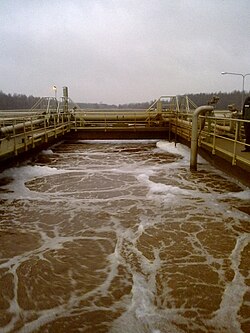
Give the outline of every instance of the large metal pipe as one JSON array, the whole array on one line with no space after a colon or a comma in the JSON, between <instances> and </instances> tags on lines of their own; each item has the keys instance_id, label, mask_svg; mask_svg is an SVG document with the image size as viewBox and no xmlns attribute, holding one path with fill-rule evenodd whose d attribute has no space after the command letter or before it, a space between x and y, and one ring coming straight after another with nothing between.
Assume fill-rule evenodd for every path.
<instances>
[{"instance_id":1,"label":"large metal pipe","mask_svg":"<svg viewBox=\"0 0 250 333\"><path fill-rule=\"evenodd\" d=\"M0 137L1 137L8 134L12 133L12 134L16 131L20 131L18 130L24 131L24 128L27 127L35 125L37 125L44 122L44 119L36 119L32 121L20 122L21 123L5 126L0 128Z\"/></svg>"},{"instance_id":2,"label":"large metal pipe","mask_svg":"<svg viewBox=\"0 0 250 333\"><path fill-rule=\"evenodd\" d=\"M197 162L198 142L198 119L199 115L206 113L208 111L213 111L213 106L200 106L194 111L192 119L192 126L191 143L190 162L190 170L195 171L197 171Z\"/></svg>"},{"instance_id":3,"label":"large metal pipe","mask_svg":"<svg viewBox=\"0 0 250 333\"><path fill-rule=\"evenodd\" d=\"M80 119L84 121L140 121L153 120L158 118L156 117L160 114L156 112L133 112L129 113L115 112L95 112L89 111L91 112L78 112L74 115L76 119ZM165 119L170 114L164 115L162 114L163 118Z\"/></svg>"}]
</instances>

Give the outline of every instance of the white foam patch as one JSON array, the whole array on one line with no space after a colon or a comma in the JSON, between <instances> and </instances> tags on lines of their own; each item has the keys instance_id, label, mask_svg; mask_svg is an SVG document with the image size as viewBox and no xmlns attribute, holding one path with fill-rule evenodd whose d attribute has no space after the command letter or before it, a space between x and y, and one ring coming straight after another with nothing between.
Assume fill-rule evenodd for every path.
<instances>
[{"instance_id":1,"label":"white foam patch","mask_svg":"<svg viewBox=\"0 0 250 333\"><path fill-rule=\"evenodd\" d=\"M219 326L221 322L225 328L227 332L241 332L241 326L238 320L238 312L242 304L244 296L247 292L249 288L246 284L245 278L241 273L240 267L241 259L241 254L245 247L249 245L250 239L249 234L243 234L238 237L236 242L235 247L232 252L230 257L231 261L231 268L234 272L234 277L232 281L228 282L223 294L219 309L214 313L214 317L208 321L210 325Z\"/></svg>"},{"instance_id":2,"label":"white foam patch","mask_svg":"<svg viewBox=\"0 0 250 333\"><path fill-rule=\"evenodd\" d=\"M162 333L161 329L158 328L161 315L157 310L154 302L156 290L156 275L157 269L161 266L161 262L159 256L159 251L155 252L156 258L151 264L147 262L148 266L146 270L148 274L146 276L137 272L133 272L133 286L131 292L131 301L128 306L126 311L118 318L114 321L110 333L117 333L133 332L144 333ZM179 332L168 320L168 328L174 333ZM169 316L165 311L164 316L165 317Z\"/></svg>"},{"instance_id":3,"label":"white foam patch","mask_svg":"<svg viewBox=\"0 0 250 333\"><path fill-rule=\"evenodd\" d=\"M193 193L193 191L187 190L176 186L168 185L161 183L156 183L150 180L148 174L141 174L137 176L138 181L149 187L149 192L155 194L159 193L160 194L169 194L173 196L178 195L189 195Z\"/></svg>"},{"instance_id":4,"label":"white foam patch","mask_svg":"<svg viewBox=\"0 0 250 333\"><path fill-rule=\"evenodd\" d=\"M182 156L181 160L170 164L162 163L155 166L144 164L140 161L133 161L133 153L130 159L124 161L121 155L114 164L109 162L102 164L102 158L95 160L86 167L85 158L83 163L79 163L79 171L73 163L74 159L68 158L63 166L67 168L74 166L74 170L57 169L45 166L28 166L6 170L0 176L13 178L13 182L4 187L15 190L15 193L2 193L11 199L16 197L33 199L44 198L49 202L52 197L52 193L41 193L30 191L25 186L25 182L36 178L72 172L83 172L82 179L88 174L94 181L94 176L101 173L109 180L108 173L125 174L133 175L147 192L147 201L135 194L124 196L124 188L141 188L136 182L130 180L126 183L114 182L112 186L121 192L120 197L100 199L91 198L89 202L83 198L79 205L77 197L68 193L80 193L84 189L80 186L66 188L70 184L64 184L64 174L57 192L52 192L56 199L55 205L49 205L49 219L65 210L69 215L68 226L81 219L86 211L97 215L98 211L108 218L107 224L103 219L102 226L96 228L99 233L116 231L117 241L113 253L107 255L107 276L104 282L88 293L77 296L72 295L68 302L60 306L37 312L38 317L31 322L27 322L19 329L20 333L30 333L44 325L61 317L65 320L70 314L74 315L78 311L88 311L88 308L80 308L81 301L87 299L92 295L107 295L112 282L119 273L118 267L122 264L131 275L133 284L131 293L122 297L118 306L125 311L112 324L110 333L161 333L165 332L178 333L183 333L183 329L178 328L178 324L188 324L192 330L192 322L181 314L184 308L167 308L162 309L156 306L157 294L157 278L160 270L166 263L159 254L166 250L164 243L155 244L154 253L154 260L149 260L137 246L137 241L144 232L150 227L157 224L166 223L165 213L172 213L168 206L167 212L162 202L171 203L171 209L176 202L179 210L187 203L192 209L186 214L208 214L215 221L223 222L222 215L229 221L232 217L238 219L243 217L242 212L231 211L231 205L221 203L216 199L222 195L211 192L204 194L191 185L188 190L177 186L168 185L168 173L165 168L172 167L177 173L174 184L178 184L180 180L177 166L189 163L189 149L182 145L161 141L156 143L157 149ZM239 237L230 257L232 263L231 268L235 274L234 280L228 282L220 307L211 320L208 326L214 325L219 331L223 331L224 322L228 322L227 331L239 331L237 314L244 295L247 290L247 286L240 269L241 253L250 241L249 236L245 234ZM3 328L3 332L9 332L13 330L20 314L29 315L24 309L19 309L17 293L18 281L16 272L19 266L33 255L44 261L46 250L61 250L65 243L73 243L77 240L82 241L85 237L79 233L62 236L60 222L54 226L53 237L39 229L41 240L41 247L11 259L1 265L9 270L16 277L15 284L15 297L10 303L10 309L14 314L11 321ZM208 263L218 262L222 266L224 258L216 259L206 251L205 247L200 249L196 234L191 232L187 239L194 248L194 254L202 252ZM166 171L166 185L162 182L157 183L151 180L149 176L156 175L159 170L161 180L162 173ZM250 189L241 192L225 194L244 199L249 199ZM46 209L46 203L32 203L28 208L32 207L39 214ZM138 219L133 227L125 227L122 222L123 218ZM163 298L171 301L170 288L164 287ZM94 235L86 237L96 243L99 237ZM106 153L94 151L85 154L107 155ZM195 196L202 199L199 204L191 201ZM58 178L54 185L51 177L49 187L57 186ZM80 159L80 155L84 152L72 151ZM140 212L132 216L134 206ZM189 180L183 180L182 187L189 184ZM85 225L86 229L93 231L95 227ZM153 219L150 211L151 207L156 213ZM185 223L185 216L179 218L180 223ZM134 267L134 256L139 265ZM196 224L201 227L203 222L196 221ZM95 301L91 309L97 309ZM231 322L236 330L230 330ZM131 202L126 205L126 198ZM78 280L71 280L72 285ZM59 201L64 199L63 206ZM131 210L131 216L126 214ZM116 309L114 304L111 311ZM148 199L152 199L152 206ZM61 154L67 156L68 152ZM222 282L224 281L221 273Z\"/></svg>"},{"instance_id":5,"label":"white foam patch","mask_svg":"<svg viewBox=\"0 0 250 333\"><path fill-rule=\"evenodd\" d=\"M243 200L250 200L250 189L246 189L246 190L238 192L231 192L227 194L227 196L232 197L233 197Z\"/></svg>"},{"instance_id":6,"label":"white foam patch","mask_svg":"<svg viewBox=\"0 0 250 333\"><path fill-rule=\"evenodd\" d=\"M170 142L166 141L158 141L156 144L156 146L160 149L172 154L177 155L179 155L183 157L183 162L189 162L190 160L190 148L186 146L179 143ZM197 160L198 163L207 164L207 161L203 159L199 154Z\"/></svg>"},{"instance_id":7,"label":"white foam patch","mask_svg":"<svg viewBox=\"0 0 250 333\"><path fill-rule=\"evenodd\" d=\"M56 174L61 172L62 171L57 169L57 168L45 166L39 166L37 165L33 166L29 165L27 166L23 166L15 168L6 169L2 174L1 178L6 177L12 177L15 179L21 179L25 181L26 181L39 176L46 176Z\"/></svg>"},{"instance_id":8,"label":"white foam patch","mask_svg":"<svg viewBox=\"0 0 250 333\"><path fill-rule=\"evenodd\" d=\"M186 147L182 145L179 143L175 144L174 142L162 141L160 141L156 143L156 146L161 149L172 154L176 154L180 155L184 158L189 158L189 151L188 147Z\"/></svg>"},{"instance_id":9,"label":"white foam patch","mask_svg":"<svg viewBox=\"0 0 250 333\"><path fill-rule=\"evenodd\" d=\"M22 166L17 168L13 168L7 169L1 174L1 178L9 177L13 179L13 181L2 187L4 188L14 193L15 194L9 193L3 194L4 196L11 197L14 195L15 198L21 198L21 199L34 197L34 192L29 190L25 185L25 182L29 181L35 178L57 174L66 172L63 170L58 170L57 168L53 168L46 166L39 166Z\"/></svg>"},{"instance_id":10,"label":"white foam patch","mask_svg":"<svg viewBox=\"0 0 250 333\"><path fill-rule=\"evenodd\" d=\"M46 149L48 150L44 150L39 154L46 155L53 155L54 154L52 150L50 149Z\"/></svg>"}]
</instances>

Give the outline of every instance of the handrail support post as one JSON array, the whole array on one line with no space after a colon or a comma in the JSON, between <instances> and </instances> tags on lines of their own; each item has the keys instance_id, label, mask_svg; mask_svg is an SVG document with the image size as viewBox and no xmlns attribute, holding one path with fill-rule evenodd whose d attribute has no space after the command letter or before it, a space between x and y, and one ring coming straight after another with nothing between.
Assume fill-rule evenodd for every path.
<instances>
[{"instance_id":1,"label":"handrail support post","mask_svg":"<svg viewBox=\"0 0 250 333\"><path fill-rule=\"evenodd\" d=\"M190 161L190 170L193 171L197 171L197 163L198 143L198 119L199 115L204 114L209 111L213 111L213 106L200 106L194 111L192 119L192 127L191 142Z\"/></svg>"}]
</instances>

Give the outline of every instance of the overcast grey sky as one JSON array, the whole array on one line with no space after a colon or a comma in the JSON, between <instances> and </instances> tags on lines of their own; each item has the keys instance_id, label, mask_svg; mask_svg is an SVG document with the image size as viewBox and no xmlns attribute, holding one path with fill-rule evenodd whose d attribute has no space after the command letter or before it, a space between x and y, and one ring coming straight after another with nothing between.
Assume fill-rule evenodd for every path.
<instances>
[{"instance_id":1,"label":"overcast grey sky","mask_svg":"<svg viewBox=\"0 0 250 333\"><path fill-rule=\"evenodd\" d=\"M241 90L242 80L241 76L221 75L221 71L244 73L250 73L250 0L0 0L0 90L6 93L21 93L37 96L54 96L52 86L57 85L59 97L63 86L68 86L70 97L76 102L87 102L120 103L149 101L165 94L177 95L188 93ZM245 80L245 89L250 91L250 75Z\"/></svg>"}]
</instances>

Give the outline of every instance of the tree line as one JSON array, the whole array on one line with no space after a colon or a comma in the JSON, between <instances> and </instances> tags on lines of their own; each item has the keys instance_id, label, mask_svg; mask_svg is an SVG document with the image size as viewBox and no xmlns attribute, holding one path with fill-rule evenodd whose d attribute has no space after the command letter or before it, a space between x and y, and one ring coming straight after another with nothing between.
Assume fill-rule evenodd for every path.
<instances>
[{"instance_id":1,"label":"tree line","mask_svg":"<svg viewBox=\"0 0 250 333\"><path fill-rule=\"evenodd\" d=\"M3 110L22 109L30 109L39 99L39 97L27 96L23 94L5 94L4 92L0 91L0 109Z\"/></svg>"},{"instance_id":2,"label":"tree line","mask_svg":"<svg viewBox=\"0 0 250 333\"><path fill-rule=\"evenodd\" d=\"M227 109L228 105L235 104L236 108L240 110L242 97L242 92L236 90L228 93L224 92L206 93L186 94L197 106L206 105L216 95L219 99L216 108L219 109ZM6 94L0 90L0 110L25 109L30 109L38 101L39 97L29 96L22 94ZM80 108L99 109L147 109L151 104L152 106L153 100L148 102L138 103L131 103L115 105L116 104L92 103L78 103ZM245 96L249 95L250 92L245 92Z\"/></svg>"},{"instance_id":3,"label":"tree line","mask_svg":"<svg viewBox=\"0 0 250 333\"><path fill-rule=\"evenodd\" d=\"M208 93L188 94L187 95L197 106L206 105L215 96L219 98L218 102L216 105L216 109L223 110L227 110L228 106L234 104L237 109L240 110L241 108L242 96L242 92L240 91L234 90L236 91L228 92L230 93L224 92ZM245 91L244 98L250 95L250 92Z\"/></svg>"}]
</instances>

